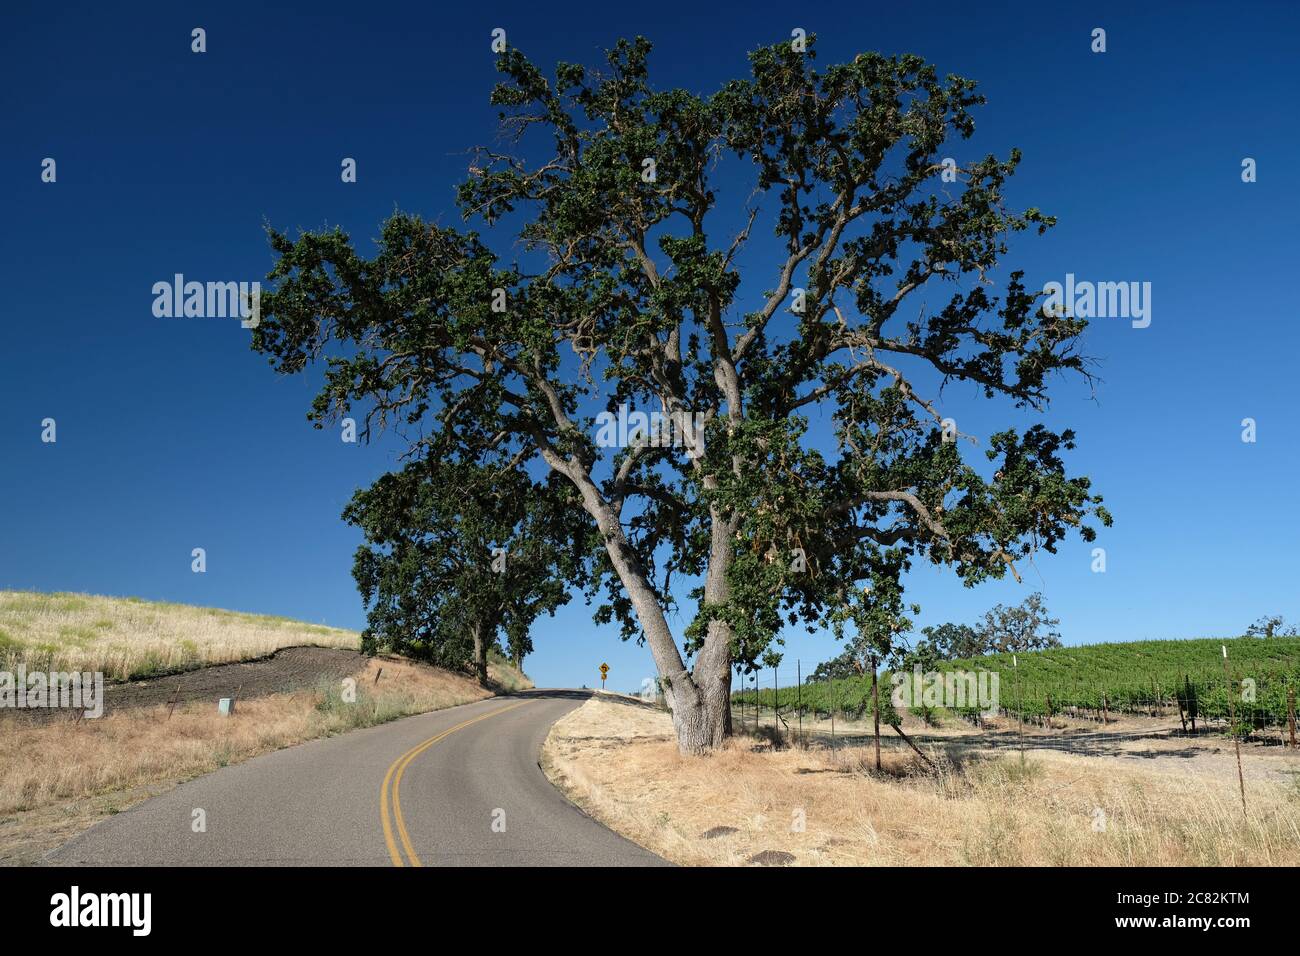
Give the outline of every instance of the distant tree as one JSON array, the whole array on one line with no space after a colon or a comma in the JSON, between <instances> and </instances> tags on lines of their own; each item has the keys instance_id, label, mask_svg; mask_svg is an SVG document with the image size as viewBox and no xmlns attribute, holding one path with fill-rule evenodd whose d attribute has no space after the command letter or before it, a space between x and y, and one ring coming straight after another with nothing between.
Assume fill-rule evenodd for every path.
<instances>
[{"instance_id":1,"label":"distant tree","mask_svg":"<svg viewBox=\"0 0 1300 956\"><path fill-rule=\"evenodd\" d=\"M1060 621L1049 616L1041 593L1035 591L1020 606L1009 607L999 604L985 614L984 619L977 627L979 639L984 648L983 653L1006 653L1031 651L1061 646L1060 634L1056 629Z\"/></svg>"},{"instance_id":2,"label":"distant tree","mask_svg":"<svg viewBox=\"0 0 1300 956\"><path fill-rule=\"evenodd\" d=\"M814 683L832 680L840 680L855 676L859 673L853 653L849 650L845 650L835 657L819 664L805 680L809 683Z\"/></svg>"},{"instance_id":3,"label":"distant tree","mask_svg":"<svg viewBox=\"0 0 1300 956\"><path fill-rule=\"evenodd\" d=\"M356 553L353 572L368 611L368 625L362 636L365 651L389 650L452 667L471 666L481 684L487 682L487 652L504 634L511 659L518 665L532 648L529 632L538 615L551 614L570 599L565 582L577 577L577 555L591 545L580 540L584 529L562 525L567 506L562 499L572 492L553 478L536 483L520 470L479 468L456 462L420 460L378 479L371 487L357 492L344 512L344 519L362 529L367 542Z\"/></svg>"},{"instance_id":4,"label":"distant tree","mask_svg":"<svg viewBox=\"0 0 1300 956\"><path fill-rule=\"evenodd\" d=\"M927 651L935 660L956 660L980 656L988 652L986 642L975 628L965 624L946 623L936 626L931 626L921 629L926 639L917 643L918 656L923 656Z\"/></svg>"},{"instance_id":5,"label":"distant tree","mask_svg":"<svg viewBox=\"0 0 1300 956\"><path fill-rule=\"evenodd\" d=\"M1267 615L1261 617L1246 629L1246 636L1256 636L1270 638L1277 636L1296 636L1300 633L1295 625L1286 625L1283 617L1279 615Z\"/></svg>"},{"instance_id":6,"label":"distant tree","mask_svg":"<svg viewBox=\"0 0 1300 956\"><path fill-rule=\"evenodd\" d=\"M924 673L936 669L939 661L945 659L938 656L931 642L924 640L919 640L913 647L901 646L890 659L890 668L896 670L912 670L915 666L919 665Z\"/></svg>"}]
</instances>

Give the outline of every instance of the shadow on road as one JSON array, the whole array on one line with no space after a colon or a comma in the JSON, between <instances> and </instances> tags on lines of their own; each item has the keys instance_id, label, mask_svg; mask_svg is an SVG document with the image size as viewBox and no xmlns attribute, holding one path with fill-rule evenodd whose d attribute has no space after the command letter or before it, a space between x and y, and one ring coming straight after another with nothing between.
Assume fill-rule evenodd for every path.
<instances>
[{"instance_id":1,"label":"shadow on road","mask_svg":"<svg viewBox=\"0 0 1300 956\"><path fill-rule=\"evenodd\" d=\"M537 689L535 688L501 696L573 700L585 700L599 696L602 701L615 705L624 706L640 709L659 709L657 703L629 695L598 691L590 689L548 688Z\"/></svg>"},{"instance_id":2,"label":"shadow on road","mask_svg":"<svg viewBox=\"0 0 1300 956\"><path fill-rule=\"evenodd\" d=\"M525 690L519 690L500 696L551 699L574 700L587 700L596 693L590 690L580 689L552 688L533 688Z\"/></svg>"}]
</instances>

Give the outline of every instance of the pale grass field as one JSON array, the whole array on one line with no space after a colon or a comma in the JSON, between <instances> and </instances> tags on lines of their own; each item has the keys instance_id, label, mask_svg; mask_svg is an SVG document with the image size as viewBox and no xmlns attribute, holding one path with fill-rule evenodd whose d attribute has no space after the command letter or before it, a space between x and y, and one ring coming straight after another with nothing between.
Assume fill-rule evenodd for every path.
<instances>
[{"instance_id":1,"label":"pale grass field","mask_svg":"<svg viewBox=\"0 0 1300 956\"><path fill-rule=\"evenodd\" d=\"M111 681L188 669L198 666L259 658L285 647L307 645L359 650L359 637L357 632L309 624L284 618L175 604L79 594L0 591L0 670L14 671L22 663L30 670L57 671L100 671Z\"/></svg>"},{"instance_id":2,"label":"pale grass field","mask_svg":"<svg viewBox=\"0 0 1300 956\"><path fill-rule=\"evenodd\" d=\"M30 864L99 820L191 778L293 744L401 717L479 700L492 695L470 677L389 656L368 660L357 676L357 701L342 701L341 684L239 701L233 718L218 715L212 700L179 706L169 720L166 707L122 711L102 718L31 723L14 717L0 717L0 865ZM532 685L525 675L498 660L489 666L489 676L503 687L524 688Z\"/></svg>"},{"instance_id":3,"label":"pale grass field","mask_svg":"<svg viewBox=\"0 0 1300 956\"><path fill-rule=\"evenodd\" d=\"M1259 780L1247 780L1249 816L1244 819L1235 779L1144 770L1131 760L1050 752L993 756L958 767L933 750L941 768L933 773L894 740L884 754L885 776L872 773L870 747L774 751L752 736L733 739L721 752L701 759L679 755L667 713L596 697L556 723L545 743L543 765L551 779L598 820L669 860L683 865L743 865L765 849L791 854L795 865L1133 865L1300 866L1300 788ZM732 827L737 832L705 840L700 835L716 827Z\"/></svg>"}]
</instances>

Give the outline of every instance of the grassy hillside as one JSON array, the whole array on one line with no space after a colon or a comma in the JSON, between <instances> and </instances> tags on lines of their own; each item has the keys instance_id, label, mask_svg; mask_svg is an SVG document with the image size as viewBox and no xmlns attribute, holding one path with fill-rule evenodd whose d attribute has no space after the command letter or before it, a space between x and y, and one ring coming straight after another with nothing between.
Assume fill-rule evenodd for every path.
<instances>
[{"instance_id":1,"label":"grassy hillside","mask_svg":"<svg viewBox=\"0 0 1300 956\"><path fill-rule=\"evenodd\" d=\"M279 617L144 600L63 593L0 591L0 669L12 670L21 662L30 669L102 671L108 679L138 678L211 664L259 658L287 646L306 645L359 649L359 636L355 632L305 623Z\"/></svg>"},{"instance_id":2,"label":"grassy hillside","mask_svg":"<svg viewBox=\"0 0 1300 956\"><path fill-rule=\"evenodd\" d=\"M1002 710L1034 717L1070 707L1139 712L1156 705L1175 709L1181 701L1184 711L1202 718L1227 719L1230 687L1239 722L1258 726L1285 720L1287 691L1300 685L1300 637L1266 638L1241 637L1107 643L1018 654L1015 667L1010 653L942 663L942 669L998 672ZM805 710L859 715L870 712L870 677L806 685L801 689L782 687L778 695L781 708L793 711L800 698ZM1237 683L1245 678L1254 681L1254 700L1245 699ZM769 688L758 695L763 706L771 706L775 692ZM882 705L892 686L888 673L882 676ZM1221 647L1229 650L1229 679L1225 679ZM753 692L735 694L735 699L753 705Z\"/></svg>"},{"instance_id":3,"label":"grassy hillside","mask_svg":"<svg viewBox=\"0 0 1300 956\"><path fill-rule=\"evenodd\" d=\"M43 671L102 671L109 680L137 679L209 665L264 657L284 647L308 645L358 650L361 642L355 631L310 624L286 618L171 603L80 594L0 591L0 670L14 670L20 664ZM503 687L512 690L533 686L528 678L495 653L490 661L490 676Z\"/></svg>"}]
</instances>

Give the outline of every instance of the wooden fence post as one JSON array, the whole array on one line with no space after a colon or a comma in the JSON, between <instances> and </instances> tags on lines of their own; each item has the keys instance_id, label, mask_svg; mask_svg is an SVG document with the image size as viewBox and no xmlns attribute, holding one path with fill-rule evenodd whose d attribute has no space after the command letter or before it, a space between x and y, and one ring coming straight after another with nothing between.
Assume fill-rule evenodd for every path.
<instances>
[{"instance_id":1,"label":"wooden fence post","mask_svg":"<svg viewBox=\"0 0 1300 956\"><path fill-rule=\"evenodd\" d=\"M1288 687L1288 720L1290 741L1290 745L1294 750L1297 746L1296 694L1295 687Z\"/></svg>"},{"instance_id":2,"label":"wooden fence post","mask_svg":"<svg viewBox=\"0 0 1300 956\"><path fill-rule=\"evenodd\" d=\"M1229 674L1228 653L1225 643L1222 648L1225 688L1227 690L1229 706L1229 729L1234 741L1242 804L1244 817L1247 813L1246 799L1240 749L1240 741L1236 732L1235 717L1234 689L1232 685L1232 680Z\"/></svg>"},{"instance_id":3,"label":"wooden fence post","mask_svg":"<svg viewBox=\"0 0 1300 956\"><path fill-rule=\"evenodd\" d=\"M875 770L880 771L882 767L880 748L880 710L877 673L877 663L874 653L871 658L872 670L872 687L874 718Z\"/></svg>"},{"instance_id":4,"label":"wooden fence post","mask_svg":"<svg viewBox=\"0 0 1300 956\"><path fill-rule=\"evenodd\" d=\"M801 670L801 661L797 660L797 696L798 722L798 738L801 745L804 743L802 725L802 713L801 690L802 685Z\"/></svg>"}]
</instances>

